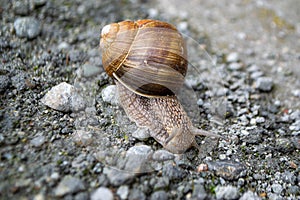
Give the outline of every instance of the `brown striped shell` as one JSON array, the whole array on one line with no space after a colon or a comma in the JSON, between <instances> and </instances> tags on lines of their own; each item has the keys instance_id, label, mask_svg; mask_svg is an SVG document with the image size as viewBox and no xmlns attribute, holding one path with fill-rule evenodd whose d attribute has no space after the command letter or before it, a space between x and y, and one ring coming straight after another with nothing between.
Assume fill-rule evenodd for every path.
<instances>
[{"instance_id":1,"label":"brown striped shell","mask_svg":"<svg viewBox=\"0 0 300 200\"><path fill-rule=\"evenodd\" d=\"M102 58L103 66L108 75L116 79L133 92L143 96L167 96L177 94L182 86L187 69L187 50L182 36L173 25L160 21L145 19L147 20L129 21L125 21L108 25L103 28L101 34L100 47L102 51Z\"/></svg>"},{"instance_id":2,"label":"brown striped shell","mask_svg":"<svg viewBox=\"0 0 300 200\"><path fill-rule=\"evenodd\" d=\"M129 118L133 121L140 127L147 127L150 131L150 135L166 149L174 153L182 153L192 146L199 148L195 140L195 136L200 135L218 137L216 134L196 128L193 125L176 96L182 86L187 70L187 53L185 44L181 35L175 27L165 22L145 19L147 20L129 21L125 21L108 25L103 28L101 33L100 48L102 51L102 58L103 66L108 75L116 79L116 83L118 91L119 100Z\"/></svg>"}]
</instances>

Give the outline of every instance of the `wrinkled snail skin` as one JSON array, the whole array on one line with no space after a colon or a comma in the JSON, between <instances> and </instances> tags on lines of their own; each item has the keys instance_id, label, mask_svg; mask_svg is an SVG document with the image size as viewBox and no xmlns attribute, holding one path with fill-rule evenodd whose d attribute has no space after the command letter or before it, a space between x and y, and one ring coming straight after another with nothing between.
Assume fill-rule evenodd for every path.
<instances>
[{"instance_id":1,"label":"wrinkled snail skin","mask_svg":"<svg viewBox=\"0 0 300 200\"><path fill-rule=\"evenodd\" d=\"M186 113L178 100L175 96L169 97L160 97L152 98L142 97L125 88L123 85L116 81L118 92L118 96L119 100L125 111L130 120L135 122L139 127L147 127L150 131L150 135L166 149L174 153L183 153L192 146L196 146L196 142L194 145L195 135L188 129L193 126Z\"/></svg>"},{"instance_id":2,"label":"wrinkled snail skin","mask_svg":"<svg viewBox=\"0 0 300 200\"><path fill-rule=\"evenodd\" d=\"M108 75L114 78L117 86L119 100L128 117L140 127L147 127L150 131L150 135L166 149L174 153L183 153L193 145L199 149L195 139L195 135L201 135L219 137L215 134L195 128L177 98L176 95L182 86L187 69L187 54L185 44L181 35L175 27L165 22L154 20L140 20L136 21L125 21L108 25L103 28L101 33L100 48L102 51L103 66Z\"/></svg>"}]
</instances>

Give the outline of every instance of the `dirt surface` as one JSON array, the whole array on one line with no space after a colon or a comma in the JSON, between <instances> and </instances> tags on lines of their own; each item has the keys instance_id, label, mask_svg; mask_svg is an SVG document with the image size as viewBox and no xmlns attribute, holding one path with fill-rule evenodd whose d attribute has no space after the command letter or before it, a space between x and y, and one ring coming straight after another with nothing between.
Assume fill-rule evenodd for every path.
<instances>
[{"instance_id":1,"label":"dirt surface","mask_svg":"<svg viewBox=\"0 0 300 200\"><path fill-rule=\"evenodd\" d=\"M1 0L0 11L0 199L7 199L208 199L300 199L300 40L300 5L297 0L275 1L249 1L235 0L230 2L191 0L184 3L178 0L146 1L139 0L119 1L111 0L97 1L37 0L17 1ZM186 86L180 99L190 115L195 126L218 133L225 138L218 139L199 137L200 153L193 147L180 156L164 150L153 138L149 138L147 130L141 130L129 120L116 99L116 89L113 85L113 80L106 75L103 69L99 47L100 32L104 25L128 19L135 20L146 18L162 20L175 25L184 36L188 45L190 69L194 70L186 78Z\"/></svg>"}]
</instances>

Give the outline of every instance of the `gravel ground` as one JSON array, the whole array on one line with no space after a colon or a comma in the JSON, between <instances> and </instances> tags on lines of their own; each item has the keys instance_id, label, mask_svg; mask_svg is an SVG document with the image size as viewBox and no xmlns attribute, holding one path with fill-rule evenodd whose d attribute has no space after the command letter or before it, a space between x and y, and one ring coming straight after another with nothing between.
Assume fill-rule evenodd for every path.
<instances>
[{"instance_id":1,"label":"gravel ground","mask_svg":"<svg viewBox=\"0 0 300 200\"><path fill-rule=\"evenodd\" d=\"M300 26L299 21L300 6L297 0L277 1L246 1L234 0L228 6L226 2L193 0L183 4L181 0L165 1L123 1L111 0L95 1L37 0L17 1L1 0L0 56L0 195L1 199L142 199L300 199L300 54ZM190 70L181 99L196 126L213 131L230 139L197 138L202 150L198 153L194 147L182 155L175 155L165 150L154 140L148 136L147 130L139 129L128 119L115 97L116 90L111 79L103 72L100 53L98 49L100 30L106 24L127 19L137 19L152 18L167 21L177 26L186 38L189 52ZM207 55L199 46L207 50Z\"/></svg>"}]
</instances>

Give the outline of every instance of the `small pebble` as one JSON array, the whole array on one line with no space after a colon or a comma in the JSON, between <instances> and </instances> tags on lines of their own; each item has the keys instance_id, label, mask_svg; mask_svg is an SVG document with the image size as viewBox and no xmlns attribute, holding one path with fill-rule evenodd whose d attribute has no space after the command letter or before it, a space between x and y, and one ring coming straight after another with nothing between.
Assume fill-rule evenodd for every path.
<instances>
[{"instance_id":1,"label":"small pebble","mask_svg":"<svg viewBox=\"0 0 300 200\"><path fill-rule=\"evenodd\" d=\"M110 85L108 86L101 91L101 94L103 101L112 105L118 105L118 103L117 90L116 85Z\"/></svg>"},{"instance_id":2,"label":"small pebble","mask_svg":"<svg viewBox=\"0 0 300 200\"><path fill-rule=\"evenodd\" d=\"M150 132L148 128L137 128L132 134L133 137L139 140L144 141L148 139L150 136L151 138Z\"/></svg>"},{"instance_id":3,"label":"small pebble","mask_svg":"<svg viewBox=\"0 0 300 200\"><path fill-rule=\"evenodd\" d=\"M47 0L33 0L34 6L37 7L44 6L47 2Z\"/></svg>"},{"instance_id":4,"label":"small pebble","mask_svg":"<svg viewBox=\"0 0 300 200\"><path fill-rule=\"evenodd\" d=\"M219 199L223 199L228 200L237 199L239 197L239 193L238 188L237 188L233 186L227 185L229 186L217 186L215 191L216 193L216 198Z\"/></svg>"},{"instance_id":5,"label":"small pebble","mask_svg":"<svg viewBox=\"0 0 300 200\"><path fill-rule=\"evenodd\" d=\"M158 10L154 8L150 8L149 10L148 8L148 12L149 18L156 18L158 14Z\"/></svg>"},{"instance_id":6,"label":"small pebble","mask_svg":"<svg viewBox=\"0 0 300 200\"><path fill-rule=\"evenodd\" d=\"M277 194L280 194L281 193L283 189L281 185L277 183L274 184L270 187L272 187L272 191Z\"/></svg>"},{"instance_id":7,"label":"small pebble","mask_svg":"<svg viewBox=\"0 0 300 200\"><path fill-rule=\"evenodd\" d=\"M259 77L263 76L264 75L263 72L259 71L254 71L256 72L251 73L250 77L255 80Z\"/></svg>"},{"instance_id":8,"label":"small pebble","mask_svg":"<svg viewBox=\"0 0 300 200\"><path fill-rule=\"evenodd\" d=\"M134 189L130 190L130 193L128 199L131 200L145 200L146 198L146 196L141 190L133 188Z\"/></svg>"},{"instance_id":9,"label":"small pebble","mask_svg":"<svg viewBox=\"0 0 300 200\"><path fill-rule=\"evenodd\" d=\"M258 66L254 64L250 66L247 68L247 70L248 72L253 73L259 71L260 71L261 67Z\"/></svg>"},{"instance_id":10,"label":"small pebble","mask_svg":"<svg viewBox=\"0 0 300 200\"><path fill-rule=\"evenodd\" d=\"M104 187L101 187L99 188L95 191L93 192L91 196L91 200L112 200L114 199L113 194L108 188Z\"/></svg>"},{"instance_id":11,"label":"small pebble","mask_svg":"<svg viewBox=\"0 0 300 200\"><path fill-rule=\"evenodd\" d=\"M272 78L268 77L258 77L256 80L256 88L262 91L267 92L271 91L273 86L273 82Z\"/></svg>"},{"instance_id":12,"label":"small pebble","mask_svg":"<svg viewBox=\"0 0 300 200\"><path fill-rule=\"evenodd\" d=\"M220 154L219 156L220 160L225 160L226 158L226 154Z\"/></svg>"},{"instance_id":13,"label":"small pebble","mask_svg":"<svg viewBox=\"0 0 300 200\"><path fill-rule=\"evenodd\" d=\"M239 200L259 200L262 198L258 198L260 197L255 193L251 192L253 191L247 190L249 191L245 192Z\"/></svg>"},{"instance_id":14,"label":"small pebble","mask_svg":"<svg viewBox=\"0 0 300 200\"><path fill-rule=\"evenodd\" d=\"M152 192L150 199L151 200L168 200L168 194L164 191L157 191L153 193Z\"/></svg>"},{"instance_id":15,"label":"small pebble","mask_svg":"<svg viewBox=\"0 0 300 200\"><path fill-rule=\"evenodd\" d=\"M4 75L0 75L0 93L3 92L8 89L9 83L10 85L10 80L8 76Z\"/></svg>"},{"instance_id":16,"label":"small pebble","mask_svg":"<svg viewBox=\"0 0 300 200\"><path fill-rule=\"evenodd\" d=\"M77 145L81 145L86 146L92 143L94 139L93 134L91 132L83 130L77 130L72 134L74 139L74 140Z\"/></svg>"},{"instance_id":17,"label":"small pebble","mask_svg":"<svg viewBox=\"0 0 300 200\"><path fill-rule=\"evenodd\" d=\"M54 180L58 180L60 177L59 173L57 172L53 172L50 176L50 178Z\"/></svg>"},{"instance_id":18,"label":"small pebble","mask_svg":"<svg viewBox=\"0 0 300 200\"><path fill-rule=\"evenodd\" d=\"M31 145L33 145L35 147L40 147L44 144L45 140L45 136L38 136L34 138L30 141Z\"/></svg>"},{"instance_id":19,"label":"small pebble","mask_svg":"<svg viewBox=\"0 0 300 200\"><path fill-rule=\"evenodd\" d=\"M204 200L205 200L207 196L207 194L204 188L204 185L202 184L195 184L193 188L192 196L193 198L191 199Z\"/></svg>"},{"instance_id":20,"label":"small pebble","mask_svg":"<svg viewBox=\"0 0 300 200\"><path fill-rule=\"evenodd\" d=\"M197 172L203 172L208 171L208 166L209 165L202 163L197 167Z\"/></svg>"},{"instance_id":21,"label":"small pebble","mask_svg":"<svg viewBox=\"0 0 300 200\"><path fill-rule=\"evenodd\" d=\"M125 186L120 186L117 191L117 195L122 199L127 199L129 193L129 189L127 185L123 185Z\"/></svg>"},{"instance_id":22,"label":"small pebble","mask_svg":"<svg viewBox=\"0 0 300 200\"><path fill-rule=\"evenodd\" d=\"M38 194L36 194L33 198L33 200L46 200L46 198L44 194L40 193Z\"/></svg>"},{"instance_id":23,"label":"small pebble","mask_svg":"<svg viewBox=\"0 0 300 200\"><path fill-rule=\"evenodd\" d=\"M204 103L205 102L201 99L198 99L197 104L198 106L202 106Z\"/></svg>"},{"instance_id":24,"label":"small pebble","mask_svg":"<svg viewBox=\"0 0 300 200\"><path fill-rule=\"evenodd\" d=\"M295 97L300 97L300 90L293 90L292 93Z\"/></svg>"},{"instance_id":25,"label":"small pebble","mask_svg":"<svg viewBox=\"0 0 300 200\"><path fill-rule=\"evenodd\" d=\"M169 152L170 151L162 150L158 150L154 152L152 156L153 160L161 162L163 161L172 160L175 158L175 155Z\"/></svg>"},{"instance_id":26,"label":"small pebble","mask_svg":"<svg viewBox=\"0 0 300 200\"><path fill-rule=\"evenodd\" d=\"M101 68L91 64L87 63L86 63L82 66L83 70L83 76L85 77L89 77L94 76L100 73L101 72Z\"/></svg>"},{"instance_id":27,"label":"small pebble","mask_svg":"<svg viewBox=\"0 0 300 200\"><path fill-rule=\"evenodd\" d=\"M183 32L187 30L188 28L188 23L184 21L185 22L181 22L177 25L177 29L181 32Z\"/></svg>"},{"instance_id":28,"label":"small pebble","mask_svg":"<svg viewBox=\"0 0 300 200\"><path fill-rule=\"evenodd\" d=\"M288 152L292 152L295 148L292 141L290 140L292 139L284 138L276 138L275 142L276 146L275 144L277 150L283 152L287 153Z\"/></svg>"},{"instance_id":29,"label":"small pebble","mask_svg":"<svg viewBox=\"0 0 300 200\"><path fill-rule=\"evenodd\" d=\"M185 177L186 175L186 173L182 170L181 169L181 168L174 166L170 164L166 164L168 165L164 165L162 171L163 176L167 176L170 180L179 180Z\"/></svg>"},{"instance_id":30,"label":"small pebble","mask_svg":"<svg viewBox=\"0 0 300 200\"><path fill-rule=\"evenodd\" d=\"M226 57L226 61L230 63L233 62L237 62L239 59L239 54L236 52L231 52L233 53L229 53Z\"/></svg>"},{"instance_id":31,"label":"small pebble","mask_svg":"<svg viewBox=\"0 0 300 200\"><path fill-rule=\"evenodd\" d=\"M128 172L115 169L111 168L104 168L103 173L106 174L107 177L111 185L115 186L119 186L124 184L125 183L131 182L133 178L134 178L136 174L131 172L129 174Z\"/></svg>"},{"instance_id":32,"label":"small pebble","mask_svg":"<svg viewBox=\"0 0 300 200\"><path fill-rule=\"evenodd\" d=\"M153 171L153 169L151 165L150 166L150 161L149 157L153 152L153 151L150 146L144 145L140 145L138 146L134 146L128 149L127 153L126 151L126 156L125 161L126 159L125 170L128 171L138 173L142 173L146 172Z\"/></svg>"},{"instance_id":33,"label":"small pebble","mask_svg":"<svg viewBox=\"0 0 300 200\"><path fill-rule=\"evenodd\" d=\"M70 62L82 62L84 59L86 55L85 56L85 52L78 50L70 50L69 53L69 58Z\"/></svg>"},{"instance_id":34,"label":"small pebble","mask_svg":"<svg viewBox=\"0 0 300 200\"><path fill-rule=\"evenodd\" d=\"M65 82L63 82L55 86L49 91L46 94L42 99L41 101L44 105L48 106L53 109L64 112L71 112L69 111L76 112L84 109L86 105L86 101L85 100L79 93L77 89L73 86Z\"/></svg>"},{"instance_id":35,"label":"small pebble","mask_svg":"<svg viewBox=\"0 0 300 200\"><path fill-rule=\"evenodd\" d=\"M232 64L231 62L228 66L228 70L229 69L234 71L241 70L243 66L242 63L234 62Z\"/></svg>"},{"instance_id":36,"label":"small pebble","mask_svg":"<svg viewBox=\"0 0 300 200\"><path fill-rule=\"evenodd\" d=\"M292 131L300 131L300 120L295 121L293 124L292 123L289 127L289 129Z\"/></svg>"},{"instance_id":37,"label":"small pebble","mask_svg":"<svg viewBox=\"0 0 300 200\"><path fill-rule=\"evenodd\" d=\"M15 76L12 77L11 80L12 85L19 91L24 90L26 87L27 89L26 81L28 77L28 74L27 73L22 71L18 71Z\"/></svg>"},{"instance_id":38,"label":"small pebble","mask_svg":"<svg viewBox=\"0 0 300 200\"><path fill-rule=\"evenodd\" d=\"M254 120L256 120L256 123L264 123L265 122L265 118L263 117L258 117Z\"/></svg>"},{"instance_id":39,"label":"small pebble","mask_svg":"<svg viewBox=\"0 0 300 200\"><path fill-rule=\"evenodd\" d=\"M36 38L40 33L41 31L41 26L39 21L34 18L30 17L23 17L15 20L14 25L15 30L18 37L24 37L30 39Z\"/></svg>"},{"instance_id":40,"label":"small pebble","mask_svg":"<svg viewBox=\"0 0 300 200\"><path fill-rule=\"evenodd\" d=\"M157 191L155 190L167 189L169 186L169 182L170 182L168 177L160 177L156 179L157 181L154 186L154 190Z\"/></svg>"},{"instance_id":41,"label":"small pebble","mask_svg":"<svg viewBox=\"0 0 300 200\"><path fill-rule=\"evenodd\" d=\"M61 197L67 194L77 193L77 192L85 190L85 187L83 182L79 179L68 175L69 176L65 176L55 189L54 193L56 197Z\"/></svg>"},{"instance_id":42,"label":"small pebble","mask_svg":"<svg viewBox=\"0 0 300 200\"><path fill-rule=\"evenodd\" d=\"M57 48L61 50L64 49L69 49L70 47L70 45L66 42L63 42L59 43L59 44Z\"/></svg>"},{"instance_id":43,"label":"small pebble","mask_svg":"<svg viewBox=\"0 0 300 200\"><path fill-rule=\"evenodd\" d=\"M28 1L12 1L12 6L15 13L15 14L19 15L23 15L24 16L29 14L30 12L30 6Z\"/></svg>"},{"instance_id":44,"label":"small pebble","mask_svg":"<svg viewBox=\"0 0 300 200\"><path fill-rule=\"evenodd\" d=\"M224 161L207 161L208 169L212 171L214 171L215 174L227 180L237 180L237 179L246 175L247 169L242 163L241 163L228 160Z\"/></svg>"}]
</instances>

